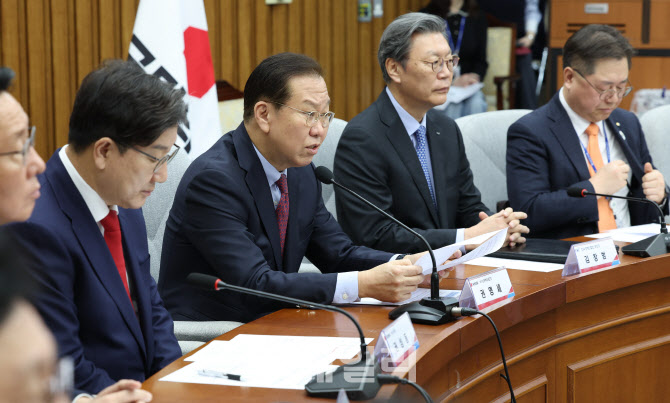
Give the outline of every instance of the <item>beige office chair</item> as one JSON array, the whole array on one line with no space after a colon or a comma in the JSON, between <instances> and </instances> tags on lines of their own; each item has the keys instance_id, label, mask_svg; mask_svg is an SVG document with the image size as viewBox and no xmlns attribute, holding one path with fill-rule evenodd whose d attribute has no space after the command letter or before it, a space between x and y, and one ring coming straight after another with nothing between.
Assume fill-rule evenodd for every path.
<instances>
[{"instance_id":1,"label":"beige office chair","mask_svg":"<svg viewBox=\"0 0 670 403\"><path fill-rule=\"evenodd\" d=\"M514 122L532 110L504 110L481 113L462 117L456 120L463 136L466 153L474 179L474 183L481 193L482 202L493 212L499 211L508 201L506 181L506 150L507 130Z\"/></svg>"},{"instance_id":2,"label":"beige office chair","mask_svg":"<svg viewBox=\"0 0 670 403\"><path fill-rule=\"evenodd\" d=\"M190 157L184 152L180 151L168 166L168 177L165 183L157 183L154 192L147 200L142 210L147 230L148 244L150 255L150 268L152 277L158 283L162 246L166 224L176 191L182 176L190 164ZM208 341L241 325L241 322L225 321L174 321L174 331L183 354L187 353Z\"/></svg>"}]
</instances>

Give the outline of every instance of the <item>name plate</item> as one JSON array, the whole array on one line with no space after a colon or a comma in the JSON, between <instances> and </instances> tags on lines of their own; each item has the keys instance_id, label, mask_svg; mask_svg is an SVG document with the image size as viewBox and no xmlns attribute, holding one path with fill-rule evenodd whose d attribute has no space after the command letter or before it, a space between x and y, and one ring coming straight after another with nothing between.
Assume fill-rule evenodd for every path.
<instances>
[{"instance_id":1,"label":"name plate","mask_svg":"<svg viewBox=\"0 0 670 403\"><path fill-rule=\"evenodd\" d=\"M611 238L604 238L572 245L570 250L563 269L562 275L567 276L581 273L585 273L596 270L617 265L620 263L616 248Z\"/></svg>"},{"instance_id":2,"label":"name plate","mask_svg":"<svg viewBox=\"0 0 670 403\"><path fill-rule=\"evenodd\" d=\"M481 310L494 304L505 300L511 298L515 295L508 273L505 267L501 267L466 279L465 284L459 299L459 306Z\"/></svg>"},{"instance_id":3,"label":"name plate","mask_svg":"<svg viewBox=\"0 0 670 403\"><path fill-rule=\"evenodd\" d=\"M584 6L584 13L587 14L608 14L609 12L609 3L586 3Z\"/></svg>"},{"instance_id":4,"label":"name plate","mask_svg":"<svg viewBox=\"0 0 670 403\"><path fill-rule=\"evenodd\" d=\"M406 312L399 317L381 331L374 350L374 355L376 359L381 365L381 369L385 372L390 372L399 365L413 352L417 350L419 346L419 342L412 324L408 313Z\"/></svg>"}]
</instances>

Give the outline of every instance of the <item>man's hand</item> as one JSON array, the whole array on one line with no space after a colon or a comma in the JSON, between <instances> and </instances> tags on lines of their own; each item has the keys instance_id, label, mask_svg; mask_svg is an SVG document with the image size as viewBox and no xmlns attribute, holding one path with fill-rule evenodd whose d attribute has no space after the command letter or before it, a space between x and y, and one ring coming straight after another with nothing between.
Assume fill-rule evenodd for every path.
<instances>
[{"instance_id":1,"label":"man's hand","mask_svg":"<svg viewBox=\"0 0 670 403\"><path fill-rule=\"evenodd\" d=\"M422 270L421 267L413 265L411 261L407 257L401 260L394 260L365 271L360 272L358 276L359 292L359 297L371 297L380 300L390 302L400 302L410 298L411 294L423 280Z\"/></svg>"},{"instance_id":2,"label":"man's hand","mask_svg":"<svg viewBox=\"0 0 670 403\"><path fill-rule=\"evenodd\" d=\"M505 244L506 245L514 246L519 243L524 243L526 240L522 234L529 233L529 229L520 223L520 220L527 218L527 214L523 212L515 212L510 207L490 216L483 212L479 212L480 223L472 227L464 229L464 238L469 239L487 233L505 228L509 229Z\"/></svg>"},{"instance_id":3,"label":"man's hand","mask_svg":"<svg viewBox=\"0 0 670 403\"><path fill-rule=\"evenodd\" d=\"M141 383L134 380L121 380L116 383L104 389L93 399L86 397L84 397L77 399L76 403L84 402L99 403L136 403L149 402L153 399L151 393L141 389Z\"/></svg>"},{"instance_id":4,"label":"man's hand","mask_svg":"<svg viewBox=\"0 0 670 403\"><path fill-rule=\"evenodd\" d=\"M628 164L621 160L616 160L601 167L596 174L589 179L593 186L596 193L610 194L614 194L626 185L630 168Z\"/></svg>"},{"instance_id":5,"label":"man's hand","mask_svg":"<svg viewBox=\"0 0 670 403\"><path fill-rule=\"evenodd\" d=\"M448 261L453 260L460 258L462 254L460 250L456 250L452 256L445 261L441 263L439 262L435 262L438 266L446 264ZM456 267L452 267L444 270L439 270L438 273L440 279L447 277L450 271L451 271ZM424 276L421 286L427 286L431 284L431 279L432 273ZM423 252L417 255L421 255L420 256L428 252Z\"/></svg>"},{"instance_id":6,"label":"man's hand","mask_svg":"<svg viewBox=\"0 0 670 403\"><path fill-rule=\"evenodd\" d=\"M658 204L660 204L666 196L665 193L665 185L663 176L661 172L652 168L651 162L645 162L644 169L645 174L642 178L642 187L646 198Z\"/></svg>"},{"instance_id":7,"label":"man's hand","mask_svg":"<svg viewBox=\"0 0 670 403\"><path fill-rule=\"evenodd\" d=\"M522 47L529 48L531 47L534 41L535 37L535 32L527 32L525 36L517 40L517 45Z\"/></svg>"}]
</instances>

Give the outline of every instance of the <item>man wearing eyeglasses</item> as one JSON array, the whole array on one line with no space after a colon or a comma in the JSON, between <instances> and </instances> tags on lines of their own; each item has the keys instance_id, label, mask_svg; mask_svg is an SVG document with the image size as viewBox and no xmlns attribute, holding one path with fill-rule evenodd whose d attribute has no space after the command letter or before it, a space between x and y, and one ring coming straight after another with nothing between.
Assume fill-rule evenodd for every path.
<instances>
[{"instance_id":1,"label":"man wearing eyeglasses","mask_svg":"<svg viewBox=\"0 0 670 403\"><path fill-rule=\"evenodd\" d=\"M628 79L633 49L627 40L613 27L602 25L587 25L568 38L563 50L563 86L546 105L520 119L509 128L507 143L507 184L511 206L529 212L527 223L534 236L548 238L564 238L607 231L616 228L658 221L658 209L646 203L631 203L617 198L570 198L565 190L574 187L597 193L646 198L662 206L668 215L667 190L662 173L654 168L639 121L634 114L618 108L622 98L630 93L632 87Z\"/></svg>"},{"instance_id":2,"label":"man wearing eyeglasses","mask_svg":"<svg viewBox=\"0 0 670 403\"><path fill-rule=\"evenodd\" d=\"M247 322L288 305L237 293L217 293L187 285L186 278L191 271L211 274L231 284L326 304L352 302L361 297L371 297L388 301L404 301L424 279L420 267L414 265L417 254L396 260L393 254L353 245L325 207L311 161L324 140L333 115L329 110L330 100L320 65L307 56L283 52L265 59L251 73L244 90L244 120L237 129L227 134L191 164L181 180L166 226L162 255L159 289L174 320L230 320ZM324 273L297 273L304 255Z\"/></svg>"},{"instance_id":3,"label":"man wearing eyeglasses","mask_svg":"<svg viewBox=\"0 0 670 403\"><path fill-rule=\"evenodd\" d=\"M173 323L162 302L150 273L146 231L141 207L156 185L167 178L167 163L178 150L175 145L178 124L185 119L186 108L182 93L158 78L147 74L132 62L110 61L87 75L76 95L70 121L68 144L57 151L48 162L46 172L39 177L42 193L28 222L11 225L20 245L29 251L28 267L40 290L33 302L56 338L60 356L70 356L74 363L75 388L91 394L99 393L123 378L142 381L179 357L181 352L173 332Z\"/></svg>"},{"instance_id":4,"label":"man wearing eyeglasses","mask_svg":"<svg viewBox=\"0 0 670 403\"><path fill-rule=\"evenodd\" d=\"M421 234L435 248L504 228L508 228L508 243L513 244L524 242L527 228L518 223L526 214L506 209L493 215L481 201L481 196L474 184L460 131L454 121L430 109L445 102L459 58L452 53L445 35L444 19L423 13L409 13L396 18L383 32L378 51L378 60L387 86L373 104L349 122L340 139L335 157L334 174L338 180ZM335 187L338 221L355 242L382 250L409 253L423 250L422 242L403 228L380 215L351 195Z\"/></svg>"},{"instance_id":5,"label":"man wearing eyeglasses","mask_svg":"<svg viewBox=\"0 0 670 403\"><path fill-rule=\"evenodd\" d=\"M36 201L40 194L40 186L37 175L43 172L45 168L44 162L33 147L34 143L35 127L30 127L28 116L18 102L7 90L14 75L12 69L1 67L0 72L0 225L15 222L24 221L30 217Z\"/></svg>"}]
</instances>

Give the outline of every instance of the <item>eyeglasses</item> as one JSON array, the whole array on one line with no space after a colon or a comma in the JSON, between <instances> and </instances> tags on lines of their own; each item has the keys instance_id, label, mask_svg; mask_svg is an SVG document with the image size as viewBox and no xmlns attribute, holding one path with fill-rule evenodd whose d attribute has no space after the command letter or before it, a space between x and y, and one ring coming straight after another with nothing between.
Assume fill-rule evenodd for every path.
<instances>
[{"instance_id":1,"label":"eyeglasses","mask_svg":"<svg viewBox=\"0 0 670 403\"><path fill-rule=\"evenodd\" d=\"M35 137L36 127L32 126L30 129L30 134L28 138L24 144L21 150L17 151L6 152L0 153L0 156L6 156L18 154L22 155L23 163L24 167L27 162L27 155L31 148L34 147L35 141Z\"/></svg>"},{"instance_id":2,"label":"eyeglasses","mask_svg":"<svg viewBox=\"0 0 670 403\"><path fill-rule=\"evenodd\" d=\"M621 99L627 95L633 90L633 86L628 85L622 88L617 87L604 90L599 89L595 86L580 72L576 69L572 68L575 72L585 80L595 91L599 93L600 100L604 100L616 94L619 99Z\"/></svg>"},{"instance_id":3,"label":"eyeglasses","mask_svg":"<svg viewBox=\"0 0 670 403\"><path fill-rule=\"evenodd\" d=\"M150 158L156 162L153 172L155 173L160 170L162 166L170 162L177 154L180 148L177 144L173 144L174 150L170 153L159 159L141 150L131 146L130 148Z\"/></svg>"},{"instance_id":4,"label":"eyeglasses","mask_svg":"<svg viewBox=\"0 0 670 403\"><path fill-rule=\"evenodd\" d=\"M432 70L436 73L441 72L446 64L449 71L453 72L455 67L457 67L460 59L459 55L453 55L448 58L441 58L437 60L433 61L427 61L419 59L415 59L431 66Z\"/></svg>"},{"instance_id":5,"label":"eyeglasses","mask_svg":"<svg viewBox=\"0 0 670 403\"><path fill-rule=\"evenodd\" d=\"M270 101L274 104L284 106L293 110L301 113L306 115L306 125L309 127L313 127L320 119L323 128L327 128L331 122L334 117L335 113L331 112L320 113L316 111L311 111L311 112L298 109L278 102L274 102Z\"/></svg>"}]
</instances>

